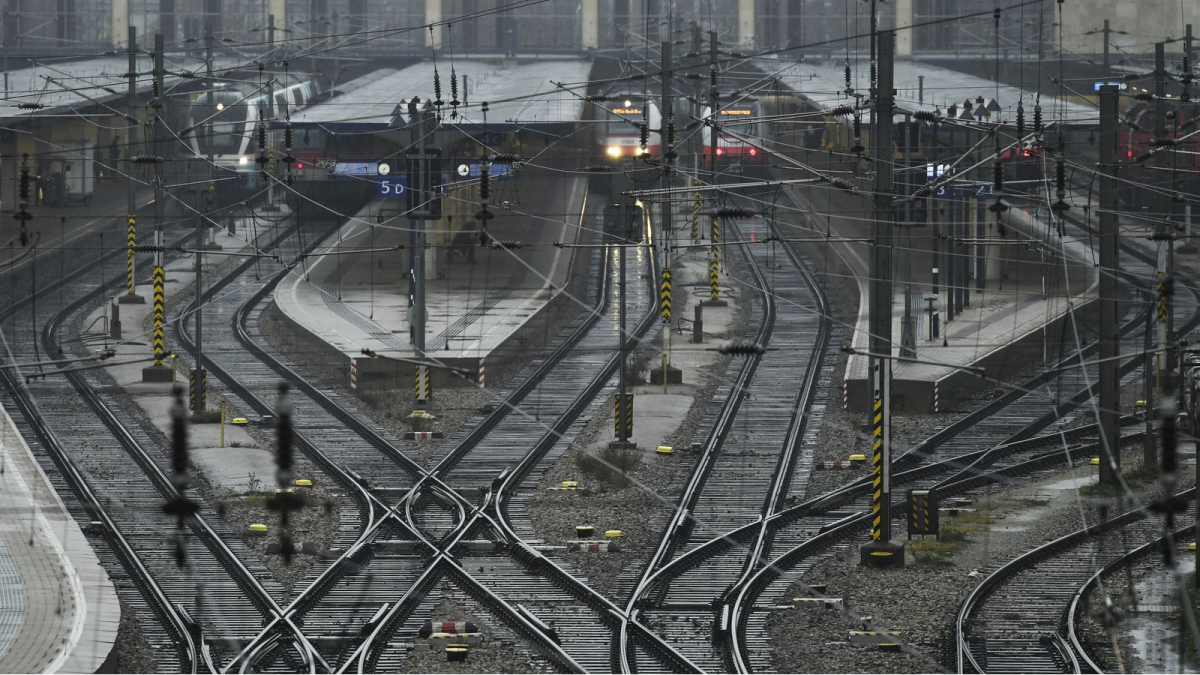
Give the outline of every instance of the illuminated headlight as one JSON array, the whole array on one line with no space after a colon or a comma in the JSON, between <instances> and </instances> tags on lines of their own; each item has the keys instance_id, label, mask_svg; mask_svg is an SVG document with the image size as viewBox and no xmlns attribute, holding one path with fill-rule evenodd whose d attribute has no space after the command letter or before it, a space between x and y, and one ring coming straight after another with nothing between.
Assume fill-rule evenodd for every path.
<instances>
[{"instance_id":1,"label":"illuminated headlight","mask_svg":"<svg viewBox=\"0 0 1200 675\"><path fill-rule=\"evenodd\" d=\"M634 151L634 155L636 156L640 156L648 152L647 148L637 147Z\"/></svg>"},{"instance_id":2,"label":"illuminated headlight","mask_svg":"<svg viewBox=\"0 0 1200 675\"><path fill-rule=\"evenodd\" d=\"M608 146L606 150L608 156L613 157L619 157L621 154L621 150L619 146Z\"/></svg>"},{"instance_id":3,"label":"illuminated headlight","mask_svg":"<svg viewBox=\"0 0 1200 675\"><path fill-rule=\"evenodd\" d=\"M224 103L218 102L216 106L216 108L218 112L222 111L226 108L225 107Z\"/></svg>"},{"instance_id":4,"label":"illuminated headlight","mask_svg":"<svg viewBox=\"0 0 1200 675\"><path fill-rule=\"evenodd\" d=\"M241 165L248 165L249 161L248 157L244 156L240 156L238 160L238 164Z\"/></svg>"}]
</instances>

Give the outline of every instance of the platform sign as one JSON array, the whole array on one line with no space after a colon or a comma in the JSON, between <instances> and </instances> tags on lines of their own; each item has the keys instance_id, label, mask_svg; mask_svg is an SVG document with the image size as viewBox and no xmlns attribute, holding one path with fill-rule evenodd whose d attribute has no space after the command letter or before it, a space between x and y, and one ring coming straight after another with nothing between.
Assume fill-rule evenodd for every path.
<instances>
[{"instance_id":1,"label":"platform sign","mask_svg":"<svg viewBox=\"0 0 1200 675\"><path fill-rule=\"evenodd\" d=\"M477 179L481 177L482 173L482 162L462 162L457 165L455 171L457 178L473 179ZM516 177L516 168L513 164L507 163L491 163L489 176L494 179L512 179Z\"/></svg>"},{"instance_id":2,"label":"platform sign","mask_svg":"<svg viewBox=\"0 0 1200 675\"><path fill-rule=\"evenodd\" d=\"M974 199L977 201L992 201L995 197L994 186L990 184L986 184L977 186L974 195Z\"/></svg>"},{"instance_id":3,"label":"platform sign","mask_svg":"<svg viewBox=\"0 0 1200 675\"><path fill-rule=\"evenodd\" d=\"M399 197L405 194L407 186L407 182L405 178L401 177L392 177L390 178L380 178L378 181L378 195L388 197Z\"/></svg>"}]
</instances>

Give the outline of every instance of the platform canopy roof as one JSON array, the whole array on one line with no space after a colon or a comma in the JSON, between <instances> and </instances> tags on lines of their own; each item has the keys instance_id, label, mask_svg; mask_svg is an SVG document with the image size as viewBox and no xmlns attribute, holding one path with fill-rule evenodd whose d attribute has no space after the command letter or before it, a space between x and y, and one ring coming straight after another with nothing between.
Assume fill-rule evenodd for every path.
<instances>
[{"instance_id":1,"label":"platform canopy roof","mask_svg":"<svg viewBox=\"0 0 1200 675\"><path fill-rule=\"evenodd\" d=\"M532 60L456 59L452 67L459 80L459 98L466 103L458 107L459 118L452 120L450 102L451 61L442 57L436 64L442 87L444 124L480 131L485 123L481 103L488 102L487 127L489 131L502 131L525 127L544 128L574 123L581 118L585 104L579 96L557 88L552 82L580 82L588 79L591 67L590 59L536 59ZM424 61L399 70L384 68L337 87L335 95L294 116L292 125L320 128L334 133L380 130L407 123L407 102L415 96L424 101L434 98L434 61Z\"/></svg>"},{"instance_id":2,"label":"platform canopy roof","mask_svg":"<svg viewBox=\"0 0 1200 675\"><path fill-rule=\"evenodd\" d=\"M1017 103L1023 99L1027 120L1032 119L1033 106L1039 95L1033 84L1023 89L915 60L901 60L896 62L894 74L897 107L909 110L939 111L944 115L952 104L962 109L968 97L977 111L979 97L990 110L990 121L1006 121L1015 124ZM845 61L837 59L799 62L760 57L757 64L769 75L778 75L780 82L818 107L827 108L854 103L855 98L845 95ZM1058 88L1046 82L1042 89L1040 98L1044 116L1048 123L1063 120L1067 125L1096 124L1099 118L1098 107L1080 102L1080 95L1093 95L1092 88L1083 84L1078 92L1068 92L1069 100L1064 101L1057 98ZM869 89L869 64L865 59L852 64L852 87L866 99ZM960 113L955 118L965 119Z\"/></svg>"}]
</instances>

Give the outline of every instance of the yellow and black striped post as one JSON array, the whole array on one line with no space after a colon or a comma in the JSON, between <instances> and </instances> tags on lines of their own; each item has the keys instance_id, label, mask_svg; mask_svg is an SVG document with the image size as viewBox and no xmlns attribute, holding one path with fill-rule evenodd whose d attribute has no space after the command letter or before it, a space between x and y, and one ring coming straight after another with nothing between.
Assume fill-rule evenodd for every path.
<instances>
[{"instance_id":1,"label":"yellow and black striped post","mask_svg":"<svg viewBox=\"0 0 1200 675\"><path fill-rule=\"evenodd\" d=\"M872 446L873 450L872 459L872 520L871 537L873 541L889 540L885 533L888 523L884 507L885 499L883 481L884 458L883 445L883 399L877 394L873 399Z\"/></svg>"},{"instance_id":2,"label":"yellow and black striped post","mask_svg":"<svg viewBox=\"0 0 1200 675\"><path fill-rule=\"evenodd\" d=\"M699 244L701 236L700 231L701 194L697 190L694 194L694 198L692 220L692 241L693 245ZM698 187L700 185L699 181L695 181L694 185Z\"/></svg>"},{"instance_id":3,"label":"yellow and black striped post","mask_svg":"<svg viewBox=\"0 0 1200 675\"><path fill-rule=\"evenodd\" d=\"M712 217L711 240L709 270L710 292L710 300L719 300L719 253L720 227L718 218Z\"/></svg>"},{"instance_id":4,"label":"yellow and black striped post","mask_svg":"<svg viewBox=\"0 0 1200 675\"><path fill-rule=\"evenodd\" d=\"M154 366L162 366L166 354L164 329L165 321L165 269L161 266L155 266L153 273L153 329L152 342Z\"/></svg>"},{"instance_id":5,"label":"yellow and black striped post","mask_svg":"<svg viewBox=\"0 0 1200 675\"><path fill-rule=\"evenodd\" d=\"M633 406L634 394L625 394L623 402L622 396L619 392L614 395L614 433L618 441L629 441L632 436L633 420Z\"/></svg>"},{"instance_id":6,"label":"yellow and black striped post","mask_svg":"<svg viewBox=\"0 0 1200 675\"><path fill-rule=\"evenodd\" d=\"M910 515L908 535L910 539L915 535L937 535L939 531L939 519L938 502L935 490L920 490L914 489L909 491L909 509Z\"/></svg>"},{"instance_id":7,"label":"yellow and black striped post","mask_svg":"<svg viewBox=\"0 0 1200 675\"><path fill-rule=\"evenodd\" d=\"M664 323L669 323L671 319L672 309L672 274L669 268L665 267L662 270L662 279L660 289L660 298L661 318Z\"/></svg>"},{"instance_id":8,"label":"yellow and black striped post","mask_svg":"<svg viewBox=\"0 0 1200 675\"><path fill-rule=\"evenodd\" d=\"M127 250L126 281L127 295L135 295L135 251L137 244L137 236L136 219L135 215L129 214L127 222Z\"/></svg>"},{"instance_id":9,"label":"yellow and black striped post","mask_svg":"<svg viewBox=\"0 0 1200 675\"><path fill-rule=\"evenodd\" d=\"M192 369L189 375L189 402L190 408L193 414L199 413L206 410L206 372L202 370Z\"/></svg>"},{"instance_id":10,"label":"yellow and black striped post","mask_svg":"<svg viewBox=\"0 0 1200 675\"><path fill-rule=\"evenodd\" d=\"M428 366L418 365L415 369L415 374L414 393L417 407L423 410L427 407L431 398L431 386Z\"/></svg>"}]
</instances>

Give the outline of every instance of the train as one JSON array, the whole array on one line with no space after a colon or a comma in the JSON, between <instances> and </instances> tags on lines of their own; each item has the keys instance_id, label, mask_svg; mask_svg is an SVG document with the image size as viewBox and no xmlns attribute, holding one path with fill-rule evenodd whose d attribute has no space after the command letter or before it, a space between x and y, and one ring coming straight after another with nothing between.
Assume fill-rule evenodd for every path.
<instances>
[{"instance_id":1,"label":"train","mask_svg":"<svg viewBox=\"0 0 1200 675\"><path fill-rule=\"evenodd\" d=\"M757 97L747 96L738 99L718 109L716 117L717 135L715 164L711 156L713 152L712 137L714 127L706 125L702 131L704 165L713 167L715 172L723 174L739 174L760 177L764 175L769 164L767 154L759 148L769 138L770 128L762 103ZM712 118L712 107L705 107L702 114L705 120Z\"/></svg>"},{"instance_id":2,"label":"train","mask_svg":"<svg viewBox=\"0 0 1200 675\"><path fill-rule=\"evenodd\" d=\"M1175 153L1173 158L1168 152L1142 163L1135 160L1155 147L1155 105L1151 102L1139 102L1125 112L1127 123L1118 131L1118 154L1128 165L1128 170L1124 178L1132 183L1119 191L1121 201L1127 206L1155 208L1159 199L1154 192L1137 188L1138 185L1156 185L1168 189L1172 184L1172 172L1164 167L1172 166L1180 171L1174 173L1175 186L1179 192L1191 193L1200 188L1200 155L1195 152L1196 144L1190 141L1183 149L1188 151ZM1200 103L1190 103L1174 109L1175 119L1167 119L1167 138L1175 137L1177 127L1181 136L1197 129L1196 123L1200 118Z\"/></svg>"},{"instance_id":3,"label":"train","mask_svg":"<svg viewBox=\"0 0 1200 675\"><path fill-rule=\"evenodd\" d=\"M624 166L630 161L646 155L657 158L661 153L661 130L662 121L659 107L642 94L617 93L607 95L607 103L600 106L604 109L603 121L596 135L596 155L607 165L618 167ZM647 126L645 150L642 145L642 132L638 125Z\"/></svg>"},{"instance_id":4,"label":"train","mask_svg":"<svg viewBox=\"0 0 1200 675\"><path fill-rule=\"evenodd\" d=\"M270 92L256 83L224 79L215 82L213 90L196 93L188 108L186 126L193 131L185 139L196 158L206 158L211 152L216 170L245 176L258 172L260 167L256 160L259 154L256 132L260 122L268 121L269 96L273 97L276 119L282 119L303 109L324 92L315 78L302 74L287 75L278 87Z\"/></svg>"}]
</instances>

